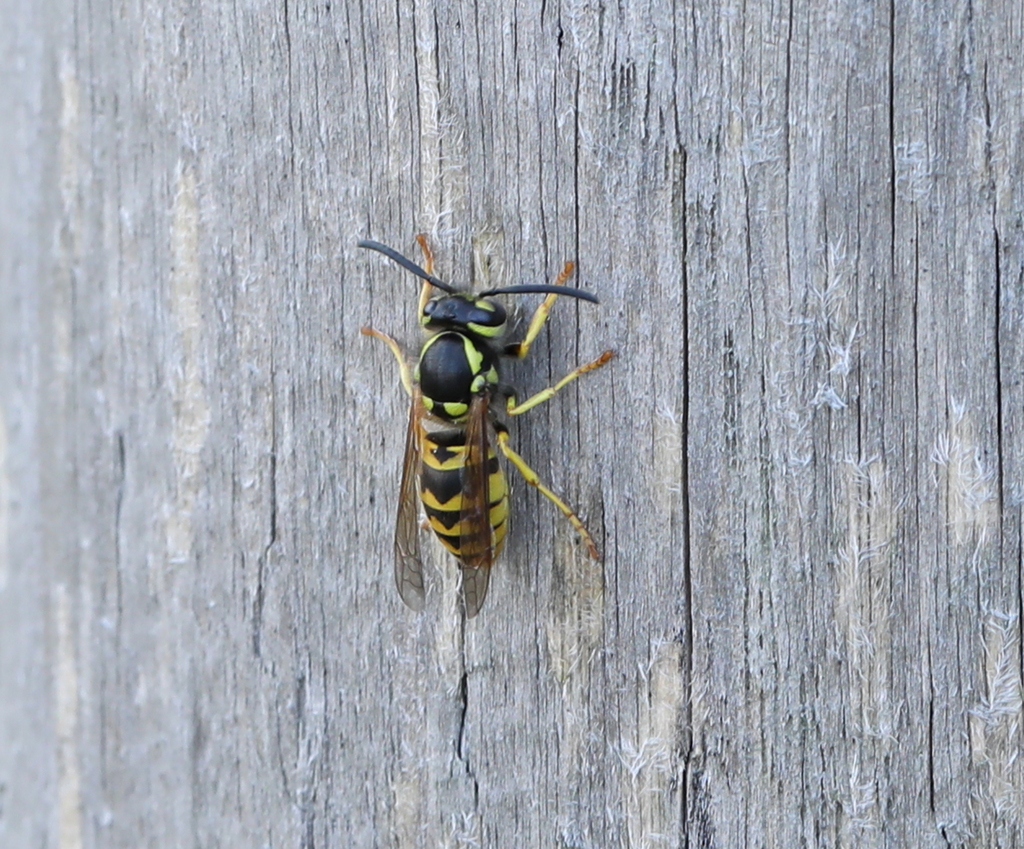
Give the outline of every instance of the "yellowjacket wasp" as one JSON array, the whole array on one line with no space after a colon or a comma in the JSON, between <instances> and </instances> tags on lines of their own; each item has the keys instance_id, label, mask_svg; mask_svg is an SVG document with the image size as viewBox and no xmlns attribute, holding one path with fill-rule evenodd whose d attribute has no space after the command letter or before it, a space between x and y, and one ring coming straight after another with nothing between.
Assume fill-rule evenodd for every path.
<instances>
[{"instance_id":1,"label":"yellowjacket wasp","mask_svg":"<svg viewBox=\"0 0 1024 849\"><path fill-rule=\"evenodd\" d=\"M493 429L497 448L531 484L556 505L581 536L592 559L600 557L593 538L570 507L539 480L538 476L509 445L509 433L490 408L492 399L506 397L505 413L514 417L542 403L578 377L605 364L614 356L611 350L566 375L558 382L518 404L514 390L500 381L499 362L502 356L523 359L543 326L558 294L598 303L594 294L564 285L574 270L573 262L567 262L554 284L520 285L491 289L478 295L459 291L433 275L433 256L424 234L416 237L424 254L425 270L383 243L362 239L357 245L383 254L423 280L419 302L420 321L429 334L413 369L394 338L366 326L361 332L385 342L398 360L402 383L411 400L394 543L396 583L402 600L415 611L423 608L425 593L419 538L417 496L436 536L460 562L466 615L473 618L479 611L486 595L491 566L503 547L507 531L508 486L489 436ZM499 294L546 293L520 343L500 346L507 320L505 308L491 298ZM434 287L444 294L431 295Z\"/></svg>"}]
</instances>

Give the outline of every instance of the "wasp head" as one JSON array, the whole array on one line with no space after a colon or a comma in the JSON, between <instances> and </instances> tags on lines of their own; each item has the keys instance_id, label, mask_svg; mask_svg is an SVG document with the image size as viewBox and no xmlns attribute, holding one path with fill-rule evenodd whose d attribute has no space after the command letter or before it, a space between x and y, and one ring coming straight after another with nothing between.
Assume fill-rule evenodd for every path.
<instances>
[{"instance_id":1,"label":"wasp head","mask_svg":"<svg viewBox=\"0 0 1024 849\"><path fill-rule=\"evenodd\" d=\"M507 316L504 308L499 304L485 297L478 297L465 293L459 293L433 297L425 303L420 322L429 330L455 330L486 338L495 338L501 335L505 328Z\"/></svg>"}]
</instances>

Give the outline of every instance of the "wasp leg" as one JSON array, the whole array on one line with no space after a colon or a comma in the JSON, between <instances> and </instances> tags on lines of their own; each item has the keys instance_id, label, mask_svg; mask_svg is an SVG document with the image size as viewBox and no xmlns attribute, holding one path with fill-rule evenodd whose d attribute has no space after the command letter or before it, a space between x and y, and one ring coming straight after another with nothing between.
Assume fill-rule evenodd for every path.
<instances>
[{"instance_id":1,"label":"wasp leg","mask_svg":"<svg viewBox=\"0 0 1024 849\"><path fill-rule=\"evenodd\" d=\"M384 342L391 350L399 364L402 384L408 394L412 397L413 391L413 386L412 373L403 353L397 342L389 336L381 332L369 327L363 327L360 332L364 335L371 336Z\"/></svg>"},{"instance_id":2,"label":"wasp leg","mask_svg":"<svg viewBox=\"0 0 1024 849\"><path fill-rule=\"evenodd\" d=\"M536 488L558 508L573 526L586 544L590 557L595 560L600 559L600 555L592 536L572 509L560 498L540 481L536 472L509 446L509 432L499 425L496 425L497 444L504 456L516 467L527 483Z\"/></svg>"},{"instance_id":3,"label":"wasp leg","mask_svg":"<svg viewBox=\"0 0 1024 849\"><path fill-rule=\"evenodd\" d=\"M557 293L550 293L545 297L532 316L527 332L523 340L516 344L508 345L505 350L506 355L520 359L524 358L533 342L536 338L547 319L558 295ZM553 283L557 286L564 285L573 272L575 266L573 262L567 261L564 266L562 271Z\"/></svg>"},{"instance_id":4,"label":"wasp leg","mask_svg":"<svg viewBox=\"0 0 1024 849\"><path fill-rule=\"evenodd\" d=\"M416 239L421 249L424 256L424 270L429 274L433 275L434 271L434 255L428 244L426 234L417 234ZM432 289L430 283L424 280L421 287L418 316L422 316L426 304L430 297Z\"/></svg>"},{"instance_id":5,"label":"wasp leg","mask_svg":"<svg viewBox=\"0 0 1024 849\"><path fill-rule=\"evenodd\" d=\"M597 369L607 363L614 355L613 350L607 350L596 359L575 369L555 384L537 393L521 403L517 403L515 394L509 394L506 411L508 415L518 415L548 400L568 384L587 372Z\"/></svg>"}]
</instances>

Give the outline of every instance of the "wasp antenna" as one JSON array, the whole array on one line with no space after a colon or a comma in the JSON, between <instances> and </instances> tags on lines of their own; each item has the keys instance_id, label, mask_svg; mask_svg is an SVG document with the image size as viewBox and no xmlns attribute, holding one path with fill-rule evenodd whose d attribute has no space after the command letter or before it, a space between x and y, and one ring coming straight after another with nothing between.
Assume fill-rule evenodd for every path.
<instances>
[{"instance_id":1,"label":"wasp antenna","mask_svg":"<svg viewBox=\"0 0 1024 849\"><path fill-rule=\"evenodd\" d=\"M357 243L358 247L374 250L383 254L417 276L425 280L437 288L452 294L456 294L457 290L427 272L421 267L392 248L381 243L371 240L361 240Z\"/></svg>"},{"instance_id":2,"label":"wasp antenna","mask_svg":"<svg viewBox=\"0 0 1024 849\"><path fill-rule=\"evenodd\" d=\"M522 284L483 291L482 296L506 294L543 293L551 293L573 297L595 303L599 303L598 297L589 292L575 288L545 284Z\"/></svg>"}]
</instances>

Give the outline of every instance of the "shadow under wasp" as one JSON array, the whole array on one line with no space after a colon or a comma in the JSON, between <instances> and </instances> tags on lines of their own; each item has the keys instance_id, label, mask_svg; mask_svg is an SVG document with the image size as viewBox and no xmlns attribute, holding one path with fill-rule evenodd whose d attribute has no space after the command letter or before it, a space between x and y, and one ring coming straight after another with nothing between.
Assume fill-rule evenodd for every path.
<instances>
[{"instance_id":1,"label":"shadow under wasp","mask_svg":"<svg viewBox=\"0 0 1024 849\"><path fill-rule=\"evenodd\" d=\"M423 609L425 593L419 538L417 499L422 503L428 522L438 539L460 562L466 617L474 617L481 609L488 587L490 568L504 545L508 524L509 503L507 482L494 447L535 487L561 511L581 537L591 558L600 558L595 541L574 511L540 480L536 472L510 447L508 429L497 419L491 401L504 397L504 414L515 417L543 403L580 376L607 363L614 354L610 350L520 403L513 388L501 382L499 365L502 357L523 359L545 323L557 297L563 295L598 303L594 294L565 285L575 266L568 261L553 284L525 284L491 289L476 295L456 289L433 275L433 255L424 235L417 235L426 268L422 268L387 245L364 239L357 245L383 254L423 280L419 301L419 320L429 335L414 367L409 363L394 338L366 326L361 333L383 340L397 359L403 385L411 400L394 543L396 583L402 600L415 611ZM492 299L499 294L547 294L534 312L523 340L517 343L502 345L508 317L503 306Z\"/></svg>"}]
</instances>

